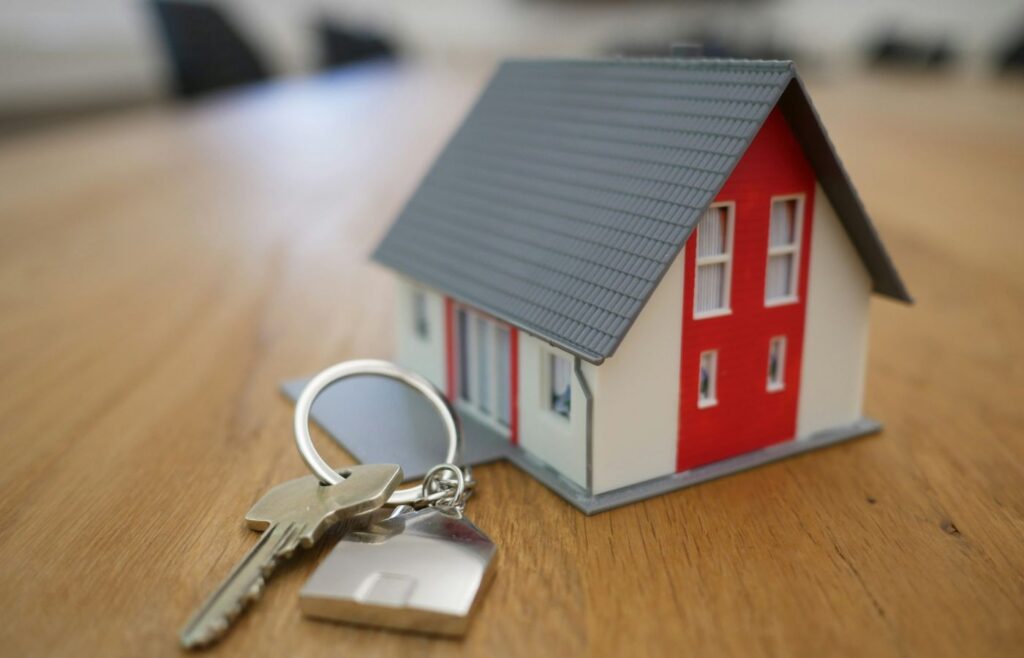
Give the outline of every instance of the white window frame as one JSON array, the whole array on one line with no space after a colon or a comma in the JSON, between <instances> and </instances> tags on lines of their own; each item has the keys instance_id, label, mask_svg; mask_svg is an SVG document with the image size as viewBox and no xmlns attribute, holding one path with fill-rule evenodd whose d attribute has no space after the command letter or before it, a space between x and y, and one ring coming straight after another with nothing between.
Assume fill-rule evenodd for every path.
<instances>
[{"instance_id":1,"label":"white window frame","mask_svg":"<svg viewBox=\"0 0 1024 658\"><path fill-rule=\"evenodd\" d=\"M718 404L717 385L718 358L719 354L717 349L702 351L699 356L697 378L697 406L702 409L713 407ZM709 396L706 398L702 397L701 390L701 372L704 362L706 356L710 357L709 378Z\"/></svg>"},{"instance_id":2,"label":"white window frame","mask_svg":"<svg viewBox=\"0 0 1024 658\"><path fill-rule=\"evenodd\" d=\"M726 250L725 254L699 257L699 238L700 224L695 231L694 242L695 263L693 291L693 319L701 319L724 316L731 314L731 281L734 247L735 219L735 201L711 203L707 209L722 208L727 209L726 216L727 227L726 234ZM702 265L709 265L723 263L725 267L723 286L723 304L721 308L704 311L697 311L699 270Z\"/></svg>"},{"instance_id":3,"label":"white window frame","mask_svg":"<svg viewBox=\"0 0 1024 658\"><path fill-rule=\"evenodd\" d=\"M768 245L765 266L765 281L764 306L771 307L791 304L799 302L798 286L800 279L800 267L805 196L804 194L776 195L770 198L768 229ZM795 201L794 240L790 245L772 246L770 234L771 226L771 212L776 202ZM793 256L793 266L790 273L790 288L792 294L785 296L772 298L768 298L768 273L769 265L773 256L789 255Z\"/></svg>"},{"instance_id":4,"label":"white window frame","mask_svg":"<svg viewBox=\"0 0 1024 658\"><path fill-rule=\"evenodd\" d=\"M497 335L500 326L508 332L509 340L508 348L511 353L511 343L512 333L509 326L488 315L463 305L453 304L452 312L453 316L452 320L455 331L456 369L456 403L460 410L504 434L508 435L513 419L510 417L515 404L509 399L508 409L510 416L507 423L500 420L498 395L502 389L511 396L510 382L501 387L497 379L499 370L498 363L498 344ZM484 320L483 338L491 343L487 352L487 371L488 375L486 409L481 405L478 355L480 335L478 329L480 320ZM466 352L469 362L464 366L458 361L462 355L461 345L462 337L457 319L460 312L465 312L467 320ZM467 382L462 380L463 369L465 373ZM510 353L509 367L513 366ZM464 386L467 396L462 395Z\"/></svg>"},{"instance_id":5,"label":"white window frame","mask_svg":"<svg viewBox=\"0 0 1024 658\"><path fill-rule=\"evenodd\" d=\"M786 361L788 342L787 337L783 335L770 337L768 352L766 379L766 390L769 392L778 392L785 389ZM772 380L770 367L772 351L775 345L779 345L779 363L777 376L775 381Z\"/></svg>"},{"instance_id":6,"label":"white window frame","mask_svg":"<svg viewBox=\"0 0 1024 658\"><path fill-rule=\"evenodd\" d=\"M540 401L542 409L550 416L557 419L561 422L569 422L573 413L572 384L574 376L574 361L571 356L549 349L541 349L540 354L542 360L541 369L542 374L541 389L542 393ZM556 358L568 363L569 369L570 393L569 414L562 414L553 408L552 401L554 370L554 365Z\"/></svg>"}]
</instances>

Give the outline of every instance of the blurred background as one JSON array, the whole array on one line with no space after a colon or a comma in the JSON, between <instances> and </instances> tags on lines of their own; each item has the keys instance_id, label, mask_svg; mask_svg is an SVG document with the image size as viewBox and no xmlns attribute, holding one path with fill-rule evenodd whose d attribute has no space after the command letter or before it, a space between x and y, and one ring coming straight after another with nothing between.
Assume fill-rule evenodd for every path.
<instances>
[{"instance_id":1,"label":"blurred background","mask_svg":"<svg viewBox=\"0 0 1024 658\"><path fill-rule=\"evenodd\" d=\"M5 0L0 6L0 138L122 108L192 99L233 87L310 74L378 58L439 61L448 66L487 66L503 56L667 54L668 43L699 43L706 55L796 59L805 75L826 78L865 68L925 71L934 76L1024 80L1024 2L1008 0L815 0L751 0L727 2L638 2L570 0L295 0L286 3L250 0Z\"/></svg>"}]
</instances>

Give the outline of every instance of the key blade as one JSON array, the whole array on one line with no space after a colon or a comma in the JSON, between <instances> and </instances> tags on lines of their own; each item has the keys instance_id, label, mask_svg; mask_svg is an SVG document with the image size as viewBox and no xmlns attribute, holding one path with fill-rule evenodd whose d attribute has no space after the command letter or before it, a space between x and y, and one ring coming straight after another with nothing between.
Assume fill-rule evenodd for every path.
<instances>
[{"instance_id":1,"label":"key blade","mask_svg":"<svg viewBox=\"0 0 1024 658\"><path fill-rule=\"evenodd\" d=\"M352 466L345 480L337 485L321 486L315 476L307 476L278 485L266 493L245 517L252 529L265 529L258 541L187 623L180 633L181 644L186 648L196 648L210 643L225 633L231 623L249 603L259 597L267 579L279 561L291 555L298 546L311 546L327 528L343 520L359 516L382 506L401 481L403 473L397 465L374 465Z\"/></svg>"},{"instance_id":2,"label":"key blade","mask_svg":"<svg viewBox=\"0 0 1024 658\"><path fill-rule=\"evenodd\" d=\"M248 604L260 596L267 578L279 559L281 546L290 543L301 529L292 524L277 524L269 527L239 563L189 620L180 633L180 644L187 649L197 648L213 642L225 633L234 619L241 613Z\"/></svg>"}]
</instances>

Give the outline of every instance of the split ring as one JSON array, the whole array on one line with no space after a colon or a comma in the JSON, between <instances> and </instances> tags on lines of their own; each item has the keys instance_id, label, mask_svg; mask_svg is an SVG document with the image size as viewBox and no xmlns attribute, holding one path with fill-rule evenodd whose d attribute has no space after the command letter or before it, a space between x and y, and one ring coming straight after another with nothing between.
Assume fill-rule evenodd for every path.
<instances>
[{"instance_id":1,"label":"split ring","mask_svg":"<svg viewBox=\"0 0 1024 658\"><path fill-rule=\"evenodd\" d=\"M463 439L461 429L451 405L435 386L423 377L386 361L366 359L342 362L327 368L311 379L298 398L294 416L294 431L297 448L305 463L324 484L338 484L345 479L327 464L315 449L309 430L309 416L313 402L322 391L335 382L358 375L376 375L399 381L418 392L426 398L442 420L448 440L447 452L443 464L460 464L463 450ZM414 504L422 501L423 489L422 485L395 490L387 501L387 505Z\"/></svg>"}]
</instances>

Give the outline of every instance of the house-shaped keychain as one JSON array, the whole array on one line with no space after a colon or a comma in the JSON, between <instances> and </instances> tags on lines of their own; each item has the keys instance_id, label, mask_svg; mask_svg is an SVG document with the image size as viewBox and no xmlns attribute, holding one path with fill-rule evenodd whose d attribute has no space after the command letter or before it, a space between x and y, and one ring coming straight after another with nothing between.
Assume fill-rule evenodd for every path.
<instances>
[{"instance_id":1,"label":"house-shaped keychain","mask_svg":"<svg viewBox=\"0 0 1024 658\"><path fill-rule=\"evenodd\" d=\"M371 626L455 636L463 635L493 574L492 565L496 549L488 536L456 510L396 508L390 517L378 520L357 531L346 533L305 584L300 594L300 606L306 616Z\"/></svg>"}]
</instances>

